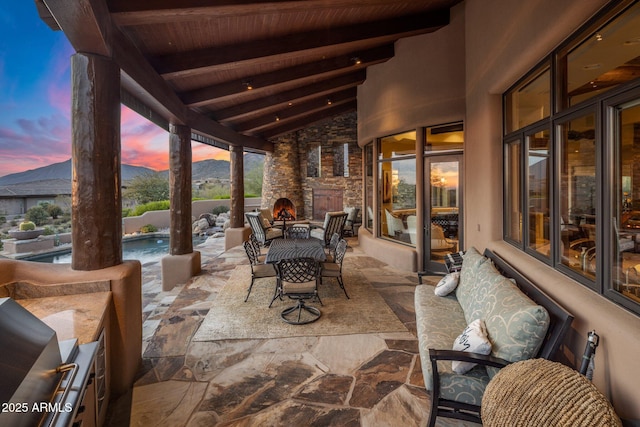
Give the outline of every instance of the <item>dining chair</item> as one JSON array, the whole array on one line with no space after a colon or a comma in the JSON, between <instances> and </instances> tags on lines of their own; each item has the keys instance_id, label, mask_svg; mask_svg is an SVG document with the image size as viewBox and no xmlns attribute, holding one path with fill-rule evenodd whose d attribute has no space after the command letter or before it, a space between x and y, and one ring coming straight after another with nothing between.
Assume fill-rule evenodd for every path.
<instances>
[{"instance_id":1,"label":"dining chair","mask_svg":"<svg viewBox=\"0 0 640 427\"><path fill-rule=\"evenodd\" d=\"M326 248L326 260L329 261L333 261L335 258L335 250L338 243L341 239L341 237L338 233L334 233L331 237L329 245Z\"/></svg>"},{"instance_id":2,"label":"dining chair","mask_svg":"<svg viewBox=\"0 0 640 427\"><path fill-rule=\"evenodd\" d=\"M318 286L320 271L319 263L313 258L296 258L280 260L276 265L280 295L298 301L295 305L284 309L281 313L281 317L286 323L298 325L305 324L314 322L320 318L321 312L318 308L306 305L305 301L315 298L322 304L317 290Z\"/></svg>"},{"instance_id":3,"label":"dining chair","mask_svg":"<svg viewBox=\"0 0 640 427\"><path fill-rule=\"evenodd\" d=\"M259 263L264 263L266 256L266 255L262 250L260 243L256 237L252 232L249 236L249 240L248 240L251 244L252 245L255 252L257 254Z\"/></svg>"},{"instance_id":4,"label":"dining chair","mask_svg":"<svg viewBox=\"0 0 640 427\"><path fill-rule=\"evenodd\" d=\"M322 227L314 226L311 227L311 236L321 240L325 246L328 246L331 238L334 233L338 233L341 237L347 216L347 213L341 211L339 212L327 212L325 215L325 219Z\"/></svg>"},{"instance_id":5,"label":"dining chair","mask_svg":"<svg viewBox=\"0 0 640 427\"><path fill-rule=\"evenodd\" d=\"M387 224L387 236L394 238L398 238L407 231L404 226L402 219L395 216L385 208L385 213Z\"/></svg>"},{"instance_id":6,"label":"dining chair","mask_svg":"<svg viewBox=\"0 0 640 427\"><path fill-rule=\"evenodd\" d=\"M287 227L284 233L285 238L292 239L308 239L310 236L310 229L308 225L291 225L293 226Z\"/></svg>"},{"instance_id":7,"label":"dining chair","mask_svg":"<svg viewBox=\"0 0 640 427\"><path fill-rule=\"evenodd\" d=\"M246 212L245 216L251 228L253 233L259 242L263 245L267 245L274 239L283 237L283 230L278 228L272 227L267 219L262 216L260 212Z\"/></svg>"},{"instance_id":8,"label":"dining chair","mask_svg":"<svg viewBox=\"0 0 640 427\"><path fill-rule=\"evenodd\" d=\"M347 247L347 241L341 238L336 247L333 262L325 262L321 263L321 268L320 281L322 285L322 278L336 278L347 299L350 299L345 288L342 275L342 267Z\"/></svg>"},{"instance_id":9,"label":"dining chair","mask_svg":"<svg viewBox=\"0 0 640 427\"><path fill-rule=\"evenodd\" d=\"M266 278L277 277L276 270L272 264L266 264L259 262L257 253L256 253L252 244L250 241L244 241L243 245L251 266L251 281L247 295L244 301L247 302L255 280L257 279ZM276 294L277 292L277 282L276 284Z\"/></svg>"}]
</instances>

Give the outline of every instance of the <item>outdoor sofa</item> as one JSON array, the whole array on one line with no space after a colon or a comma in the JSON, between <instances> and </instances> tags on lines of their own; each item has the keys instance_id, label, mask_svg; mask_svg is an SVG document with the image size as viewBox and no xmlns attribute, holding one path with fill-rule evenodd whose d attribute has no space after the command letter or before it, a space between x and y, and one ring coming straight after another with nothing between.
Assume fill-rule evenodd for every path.
<instances>
[{"instance_id":1,"label":"outdoor sofa","mask_svg":"<svg viewBox=\"0 0 640 427\"><path fill-rule=\"evenodd\" d=\"M487 385L500 368L510 363L533 358L553 359L574 317L497 255L487 249L482 255L474 247L464 254L457 287L447 296L437 296L432 285L418 285L415 294L415 307L420 357L426 390L432 391L432 405L429 425L434 426L437 415L480 423L480 407L484 391ZM490 347L490 353L479 354L452 349L455 342L467 336L462 333L476 319L482 319ZM452 368L452 361L474 362L478 364L466 373L456 373Z\"/></svg>"}]
</instances>

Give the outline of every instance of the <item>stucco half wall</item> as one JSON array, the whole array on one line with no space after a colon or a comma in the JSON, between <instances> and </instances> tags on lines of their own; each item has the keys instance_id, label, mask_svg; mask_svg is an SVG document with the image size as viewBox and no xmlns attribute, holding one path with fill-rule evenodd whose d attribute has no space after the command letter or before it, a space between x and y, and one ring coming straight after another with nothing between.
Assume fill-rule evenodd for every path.
<instances>
[{"instance_id":1,"label":"stucco half wall","mask_svg":"<svg viewBox=\"0 0 640 427\"><path fill-rule=\"evenodd\" d=\"M377 239L367 230L361 228L358 233L358 240L360 248L367 254L384 262L390 266L399 270L410 272L416 272L418 268L417 252L415 248L382 239Z\"/></svg>"}]
</instances>

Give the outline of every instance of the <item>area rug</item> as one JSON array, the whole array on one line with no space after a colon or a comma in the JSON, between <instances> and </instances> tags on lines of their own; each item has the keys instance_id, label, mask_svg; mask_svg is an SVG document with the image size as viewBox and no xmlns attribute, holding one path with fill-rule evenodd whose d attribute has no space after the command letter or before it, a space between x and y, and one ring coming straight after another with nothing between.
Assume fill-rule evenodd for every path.
<instances>
[{"instance_id":1,"label":"area rug","mask_svg":"<svg viewBox=\"0 0 640 427\"><path fill-rule=\"evenodd\" d=\"M250 280L250 268L247 264L236 267L229 280L216 298L204 321L194 336L192 341L209 341L235 339L260 339L302 336L316 336L408 331L403 324L360 272L343 272L343 277L350 299L347 299L335 279L325 279L319 290L323 305L313 302L309 304L319 308L323 315L314 323L303 325L289 325L280 318L280 311L296 303L286 298L282 301L277 299L270 309L268 306L274 291L275 279L260 279L255 282L248 302L244 301Z\"/></svg>"}]
</instances>

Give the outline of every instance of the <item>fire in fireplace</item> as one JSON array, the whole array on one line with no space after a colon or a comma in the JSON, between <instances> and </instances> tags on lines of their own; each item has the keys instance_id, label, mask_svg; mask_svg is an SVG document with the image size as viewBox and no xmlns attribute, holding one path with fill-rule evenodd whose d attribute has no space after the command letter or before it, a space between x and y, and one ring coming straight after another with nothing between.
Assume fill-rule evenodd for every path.
<instances>
[{"instance_id":1,"label":"fire in fireplace","mask_svg":"<svg viewBox=\"0 0 640 427\"><path fill-rule=\"evenodd\" d=\"M296 220L296 210L295 206L292 201L287 198L279 198L274 205L273 212L273 216L274 220L282 221L283 220L288 221L292 220Z\"/></svg>"}]
</instances>

